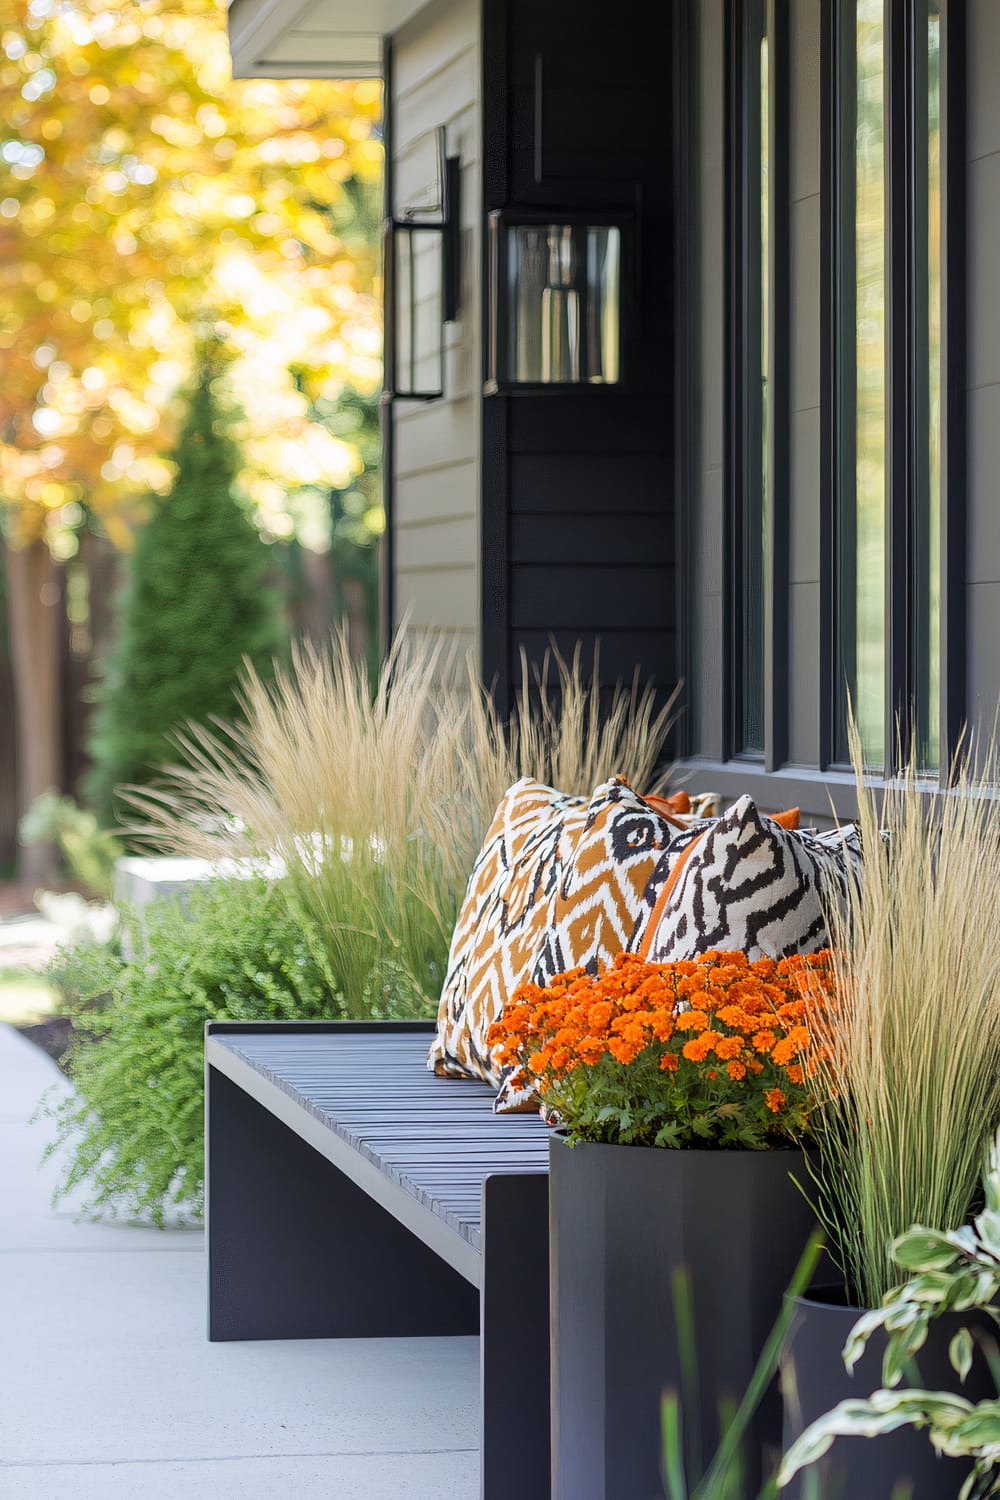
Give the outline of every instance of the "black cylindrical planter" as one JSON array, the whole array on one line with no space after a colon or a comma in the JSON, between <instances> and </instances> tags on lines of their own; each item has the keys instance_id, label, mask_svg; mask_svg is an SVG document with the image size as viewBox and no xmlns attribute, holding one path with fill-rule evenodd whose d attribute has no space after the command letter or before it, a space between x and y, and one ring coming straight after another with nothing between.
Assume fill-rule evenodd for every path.
<instances>
[{"instance_id":1,"label":"black cylindrical planter","mask_svg":"<svg viewBox=\"0 0 1000 1500\"><path fill-rule=\"evenodd\" d=\"M790 1175L805 1183L808 1173L801 1151L676 1150L588 1144L569 1147L557 1133L550 1145L550 1210L553 1500L662 1500L660 1404L664 1389L683 1390L671 1287L672 1271L683 1266L690 1272L698 1366L699 1410L686 1406L683 1416L699 1433L705 1461L714 1453L719 1437L719 1401L741 1400L813 1224L813 1215ZM748 1493L755 1493L762 1447L776 1458L780 1439L780 1404L776 1387L758 1410L748 1446Z\"/></svg>"},{"instance_id":2,"label":"black cylindrical planter","mask_svg":"<svg viewBox=\"0 0 1000 1500\"><path fill-rule=\"evenodd\" d=\"M781 1362L781 1385L784 1402L783 1444L786 1449L810 1424L845 1399L864 1398L881 1386L885 1335L878 1330L849 1377L841 1355L850 1331L862 1312L846 1305L843 1288L817 1288L805 1297L795 1299L795 1313ZM840 1500L857 1496L890 1497L898 1490L910 1500L955 1500L972 1465L963 1460L937 1458L925 1432L908 1427L878 1438L838 1437L827 1455L814 1467L820 1477L819 1494ZM996 1338L996 1325L975 1310L962 1314L946 1314L930 1323L927 1344L914 1358L914 1382L905 1375L902 1384L957 1392L974 1401L996 1396L988 1368L978 1348L966 1383L962 1386L947 1357L950 1339L963 1326ZM807 1491L801 1473L782 1493L782 1500L797 1500Z\"/></svg>"}]
</instances>

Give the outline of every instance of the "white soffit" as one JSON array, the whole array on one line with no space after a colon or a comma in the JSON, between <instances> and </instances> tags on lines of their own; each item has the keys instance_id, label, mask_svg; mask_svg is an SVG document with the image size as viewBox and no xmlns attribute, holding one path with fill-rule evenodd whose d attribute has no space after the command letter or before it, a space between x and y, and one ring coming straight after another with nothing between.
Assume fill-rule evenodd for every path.
<instances>
[{"instance_id":1,"label":"white soffit","mask_svg":"<svg viewBox=\"0 0 1000 1500\"><path fill-rule=\"evenodd\" d=\"M359 78L380 76L382 69L382 37L395 31L422 8L426 0L229 0L228 30L234 77L307 78Z\"/></svg>"}]
</instances>

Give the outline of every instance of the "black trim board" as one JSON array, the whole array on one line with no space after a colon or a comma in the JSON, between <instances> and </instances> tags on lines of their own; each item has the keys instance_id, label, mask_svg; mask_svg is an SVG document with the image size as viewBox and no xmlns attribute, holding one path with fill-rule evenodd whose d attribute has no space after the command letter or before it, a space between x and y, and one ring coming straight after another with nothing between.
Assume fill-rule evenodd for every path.
<instances>
[{"instance_id":1,"label":"black trim board","mask_svg":"<svg viewBox=\"0 0 1000 1500\"><path fill-rule=\"evenodd\" d=\"M381 456L382 500L385 524L380 543L379 563L381 647L383 653L388 651L395 629L395 415L389 393L383 388L380 425L382 448ZM394 186L394 84L393 43L390 35L383 38L383 143L384 147L383 214L385 222L392 218ZM393 358L391 318L383 318L383 369L392 371ZM388 248L388 238L383 234L383 256ZM388 268L383 263L383 281Z\"/></svg>"}]
</instances>

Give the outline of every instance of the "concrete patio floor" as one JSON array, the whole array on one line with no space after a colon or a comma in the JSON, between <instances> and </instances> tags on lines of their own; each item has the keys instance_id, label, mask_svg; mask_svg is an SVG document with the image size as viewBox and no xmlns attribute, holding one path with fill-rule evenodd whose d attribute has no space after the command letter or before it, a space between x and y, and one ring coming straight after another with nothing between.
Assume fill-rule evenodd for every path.
<instances>
[{"instance_id":1,"label":"concrete patio floor","mask_svg":"<svg viewBox=\"0 0 1000 1500\"><path fill-rule=\"evenodd\" d=\"M69 1208L48 1206L57 1168L38 1165L51 1125L28 1123L45 1089L67 1087L56 1065L11 1028L0 1024L0 1495L5 1500L177 1500L268 1500L287 1494L305 1500L469 1500L478 1496L478 1340L471 1339L328 1340L209 1344L205 1336L205 1261L201 1231L76 1222Z\"/></svg>"}]
</instances>

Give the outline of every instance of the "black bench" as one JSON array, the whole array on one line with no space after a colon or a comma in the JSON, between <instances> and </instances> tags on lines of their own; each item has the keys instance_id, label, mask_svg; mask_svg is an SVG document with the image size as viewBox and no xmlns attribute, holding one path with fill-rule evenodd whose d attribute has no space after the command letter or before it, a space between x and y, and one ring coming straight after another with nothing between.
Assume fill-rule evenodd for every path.
<instances>
[{"instance_id":1,"label":"black bench","mask_svg":"<svg viewBox=\"0 0 1000 1500\"><path fill-rule=\"evenodd\" d=\"M206 1041L206 1210L209 1265L209 1339L224 1340L477 1334L481 1337L481 1500L547 1500L549 1492L548 1250L547 1129L536 1116L494 1117L491 1088L471 1081L435 1078L424 1065L432 1023L208 1023Z\"/></svg>"}]
</instances>

